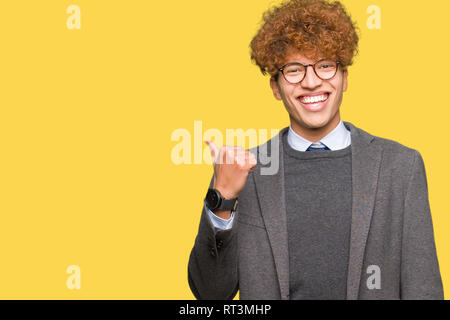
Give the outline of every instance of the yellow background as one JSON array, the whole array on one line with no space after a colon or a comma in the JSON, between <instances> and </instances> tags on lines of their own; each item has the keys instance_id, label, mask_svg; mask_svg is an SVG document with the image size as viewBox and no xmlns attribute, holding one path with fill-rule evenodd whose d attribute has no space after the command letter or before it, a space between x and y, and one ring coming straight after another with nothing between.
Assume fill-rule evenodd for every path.
<instances>
[{"instance_id":1,"label":"yellow background","mask_svg":"<svg viewBox=\"0 0 450 320\"><path fill-rule=\"evenodd\" d=\"M0 258L0 299L193 299L187 281L187 263L197 230L203 198L212 172L211 165L174 165L171 160L171 150L178 143L170 140L173 130L184 128L193 133L194 120L202 120L204 130L218 127L224 134L226 128L281 129L289 124L283 104L273 98L268 81L250 61L248 45L258 27L262 14L273 1L263 0L195 1L17 0L3 0L0 5ZM450 293L450 219L448 215L448 150L449 128L448 77L450 73L448 41L450 2L441 0L420 1L392 0L345 0L345 4L361 31L360 53L350 70L349 87L341 108L342 118L375 135L395 140L421 152L426 166L436 241L445 291ZM368 30L366 7L375 4L382 9L382 30ZM81 8L81 30L68 30L66 9L72 3ZM81 269L81 290L68 290L66 267L77 264ZM211 78L207 71L214 68L219 73Z\"/></svg>"}]
</instances>

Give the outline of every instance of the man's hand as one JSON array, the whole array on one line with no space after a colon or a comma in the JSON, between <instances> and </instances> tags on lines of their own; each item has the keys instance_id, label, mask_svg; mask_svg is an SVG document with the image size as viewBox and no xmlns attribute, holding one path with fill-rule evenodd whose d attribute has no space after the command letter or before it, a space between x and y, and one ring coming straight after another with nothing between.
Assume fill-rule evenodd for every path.
<instances>
[{"instance_id":1,"label":"man's hand","mask_svg":"<svg viewBox=\"0 0 450 320\"><path fill-rule=\"evenodd\" d=\"M241 147L229 146L224 146L219 149L217 147L213 142L207 140L206 142L210 148L214 167L214 184L213 188L219 190L223 197L227 199L232 199L237 197L245 186L248 175L256 165L257 162L254 154Z\"/></svg>"}]
</instances>

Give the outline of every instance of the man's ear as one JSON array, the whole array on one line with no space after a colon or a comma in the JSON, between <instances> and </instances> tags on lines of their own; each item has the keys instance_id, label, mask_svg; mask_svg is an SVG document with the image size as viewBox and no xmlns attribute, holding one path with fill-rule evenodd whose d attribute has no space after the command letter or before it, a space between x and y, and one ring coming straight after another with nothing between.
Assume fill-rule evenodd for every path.
<instances>
[{"instance_id":1,"label":"man's ear","mask_svg":"<svg viewBox=\"0 0 450 320\"><path fill-rule=\"evenodd\" d=\"M348 83L348 70L346 67L343 72L343 91L345 92L347 89L348 85L347 81Z\"/></svg>"},{"instance_id":2,"label":"man's ear","mask_svg":"<svg viewBox=\"0 0 450 320\"><path fill-rule=\"evenodd\" d=\"M270 85L272 89L274 96L277 100L282 100L282 98L280 92L280 91L276 77L271 77L270 80Z\"/></svg>"}]
</instances>

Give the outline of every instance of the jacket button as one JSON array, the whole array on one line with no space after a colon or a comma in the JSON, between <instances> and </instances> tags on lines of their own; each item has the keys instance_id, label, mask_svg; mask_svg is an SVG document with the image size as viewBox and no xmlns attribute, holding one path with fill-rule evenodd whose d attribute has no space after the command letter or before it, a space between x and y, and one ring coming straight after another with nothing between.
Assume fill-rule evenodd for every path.
<instances>
[{"instance_id":1,"label":"jacket button","mask_svg":"<svg viewBox=\"0 0 450 320\"><path fill-rule=\"evenodd\" d=\"M217 240L216 244L218 249L220 249L222 246L223 245L223 241L221 240Z\"/></svg>"},{"instance_id":2,"label":"jacket button","mask_svg":"<svg viewBox=\"0 0 450 320\"><path fill-rule=\"evenodd\" d=\"M210 253L214 258L216 255L214 248L210 248Z\"/></svg>"}]
</instances>

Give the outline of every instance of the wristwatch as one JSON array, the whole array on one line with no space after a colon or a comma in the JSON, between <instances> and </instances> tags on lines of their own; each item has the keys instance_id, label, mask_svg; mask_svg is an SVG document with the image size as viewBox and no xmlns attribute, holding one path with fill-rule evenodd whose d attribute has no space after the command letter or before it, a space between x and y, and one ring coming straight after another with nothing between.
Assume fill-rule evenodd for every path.
<instances>
[{"instance_id":1,"label":"wristwatch","mask_svg":"<svg viewBox=\"0 0 450 320\"><path fill-rule=\"evenodd\" d=\"M214 210L225 211L236 210L238 201L238 198L230 199L225 199L217 189L215 189L209 188L207 194L205 198L205 203L208 208L212 211Z\"/></svg>"}]
</instances>

